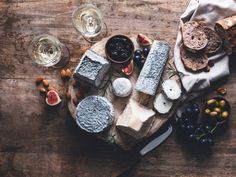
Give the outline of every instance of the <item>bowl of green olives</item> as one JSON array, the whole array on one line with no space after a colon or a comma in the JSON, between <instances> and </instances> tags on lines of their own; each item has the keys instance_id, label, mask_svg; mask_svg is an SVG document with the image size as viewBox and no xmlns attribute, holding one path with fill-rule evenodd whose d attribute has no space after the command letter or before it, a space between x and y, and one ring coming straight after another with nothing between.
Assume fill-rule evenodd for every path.
<instances>
[{"instance_id":1,"label":"bowl of green olives","mask_svg":"<svg viewBox=\"0 0 236 177\"><path fill-rule=\"evenodd\" d=\"M231 113L231 110L229 102L223 97L221 96L217 96L208 100L205 104L203 108L203 116L205 120L216 123L217 124L222 124L228 121L229 118Z\"/></svg>"}]
</instances>

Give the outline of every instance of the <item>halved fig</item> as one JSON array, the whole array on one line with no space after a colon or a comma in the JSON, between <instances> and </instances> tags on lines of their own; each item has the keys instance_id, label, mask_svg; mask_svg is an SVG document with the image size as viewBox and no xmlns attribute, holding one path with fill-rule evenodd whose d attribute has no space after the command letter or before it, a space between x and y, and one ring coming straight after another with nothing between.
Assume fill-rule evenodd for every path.
<instances>
[{"instance_id":1,"label":"halved fig","mask_svg":"<svg viewBox=\"0 0 236 177\"><path fill-rule=\"evenodd\" d=\"M58 94L55 90L51 90L49 91L48 92L46 98L46 103L50 106L54 106L58 105L61 101L61 100Z\"/></svg>"},{"instance_id":2,"label":"halved fig","mask_svg":"<svg viewBox=\"0 0 236 177\"><path fill-rule=\"evenodd\" d=\"M142 47L146 46L150 46L152 44L152 40L147 37L146 35L142 34L138 34L137 39L138 44Z\"/></svg>"}]
</instances>

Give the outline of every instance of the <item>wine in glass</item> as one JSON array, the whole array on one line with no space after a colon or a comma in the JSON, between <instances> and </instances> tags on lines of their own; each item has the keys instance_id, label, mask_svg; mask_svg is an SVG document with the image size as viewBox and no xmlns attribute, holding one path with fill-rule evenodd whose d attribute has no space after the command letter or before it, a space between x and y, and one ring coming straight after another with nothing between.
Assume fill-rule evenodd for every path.
<instances>
[{"instance_id":1,"label":"wine in glass","mask_svg":"<svg viewBox=\"0 0 236 177\"><path fill-rule=\"evenodd\" d=\"M74 26L79 33L88 41L93 43L98 41L90 39L93 37L97 37L101 33L105 25L106 31L107 34L107 28L103 20L103 17L101 11L95 6L91 4L80 5L73 13L72 16L72 21Z\"/></svg>"},{"instance_id":2,"label":"wine in glass","mask_svg":"<svg viewBox=\"0 0 236 177\"><path fill-rule=\"evenodd\" d=\"M38 64L43 66L48 67L53 66L51 67L59 68L65 66L69 61L69 51L65 45L60 42L57 38L51 35L45 34L41 35L40 35L34 38L31 42L28 49L29 56Z\"/></svg>"}]
</instances>

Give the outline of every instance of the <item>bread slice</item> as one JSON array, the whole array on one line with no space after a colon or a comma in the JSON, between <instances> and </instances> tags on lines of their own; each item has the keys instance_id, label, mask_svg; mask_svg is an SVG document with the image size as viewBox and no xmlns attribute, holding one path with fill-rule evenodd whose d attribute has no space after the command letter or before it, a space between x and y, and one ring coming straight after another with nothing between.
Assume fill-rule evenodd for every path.
<instances>
[{"instance_id":1,"label":"bread slice","mask_svg":"<svg viewBox=\"0 0 236 177\"><path fill-rule=\"evenodd\" d=\"M182 31L183 43L187 50L192 51L190 52L196 53L199 51L203 50L207 45L208 41L207 37L202 27L198 22L194 21L191 21L187 22L182 26L181 31Z\"/></svg>"},{"instance_id":2,"label":"bread slice","mask_svg":"<svg viewBox=\"0 0 236 177\"><path fill-rule=\"evenodd\" d=\"M207 68L208 60L208 59L205 53L201 52L195 53L193 53L185 49L184 45L181 45L180 50L181 58L186 69L191 71L196 72L203 70L206 66Z\"/></svg>"},{"instance_id":3,"label":"bread slice","mask_svg":"<svg viewBox=\"0 0 236 177\"><path fill-rule=\"evenodd\" d=\"M207 54L211 54L216 52L220 49L222 45L222 41L221 39L216 32L212 29L206 26L203 26L203 30L205 33L207 37L208 41L208 43L205 50Z\"/></svg>"}]
</instances>

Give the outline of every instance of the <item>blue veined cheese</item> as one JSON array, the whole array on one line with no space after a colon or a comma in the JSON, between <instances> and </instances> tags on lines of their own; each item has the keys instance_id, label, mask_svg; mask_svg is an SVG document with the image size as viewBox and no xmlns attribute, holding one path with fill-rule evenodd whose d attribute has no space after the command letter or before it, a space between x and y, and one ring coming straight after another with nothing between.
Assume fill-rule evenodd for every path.
<instances>
[{"instance_id":1,"label":"blue veined cheese","mask_svg":"<svg viewBox=\"0 0 236 177\"><path fill-rule=\"evenodd\" d=\"M106 128L112 124L114 116L114 111L113 106L105 97L97 96L88 96L79 103L76 109L76 121L78 126L82 129L88 132L93 133L97 133L101 132Z\"/></svg>"},{"instance_id":2,"label":"blue veined cheese","mask_svg":"<svg viewBox=\"0 0 236 177\"><path fill-rule=\"evenodd\" d=\"M97 87L100 85L105 75L108 71L110 67L110 63L104 58L93 51L88 49L82 57L80 62L76 68L74 74L74 76L78 78L86 81L92 84Z\"/></svg>"},{"instance_id":3,"label":"blue veined cheese","mask_svg":"<svg viewBox=\"0 0 236 177\"><path fill-rule=\"evenodd\" d=\"M169 54L170 47L167 42L163 41L157 41L155 40L152 45L151 49L148 55L145 63L141 71L137 81L136 84L135 89L140 92L150 95L155 95L158 86Z\"/></svg>"}]
</instances>

